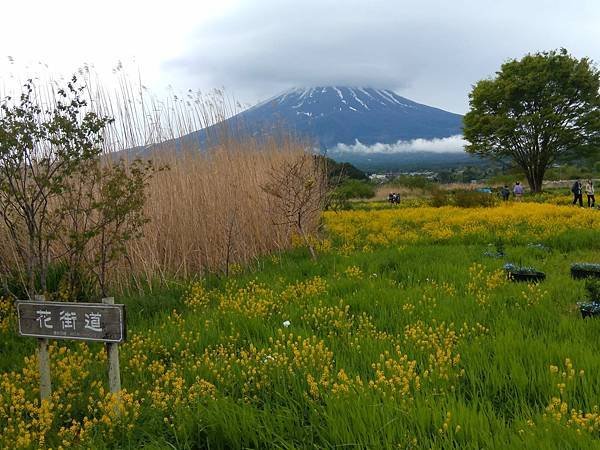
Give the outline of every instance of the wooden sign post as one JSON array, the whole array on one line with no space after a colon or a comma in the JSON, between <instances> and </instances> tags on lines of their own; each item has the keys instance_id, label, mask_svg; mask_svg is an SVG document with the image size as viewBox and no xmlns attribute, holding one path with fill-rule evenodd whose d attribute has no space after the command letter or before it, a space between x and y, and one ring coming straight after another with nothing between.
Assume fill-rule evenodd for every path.
<instances>
[{"instance_id":1,"label":"wooden sign post","mask_svg":"<svg viewBox=\"0 0 600 450\"><path fill-rule=\"evenodd\" d=\"M107 342L106 347L108 363L108 371L109 385L111 393L118 395L121 390L121 386L120 371L118 343ZM102 303L108 305L114 305L114 298L112 297L102 298ZM119 414L118 401L115 405L115 413Z\"/></svg>"},{"instance_id":2,"label":"wooden sign post","mask_svg":"<svg viewBox=\"0 0 600 450\"><path fill-rule=\"evenodd\" d=\"M40 380L40 397L42 402L45 400L49 400L51 396L51 386L50 363L48 347L49 341L45 338L38 339L38 361ZM35 295L36 301L44 302L46 298L42 295Z\"/></svg>"},{"instance_id":3,"label":"wooden sign post","mask_svg":"<svg viewBox=\"0 0 600 450\"><path fill-rule=\"evenodd\" d=\"M118 344L124 342L126 338L125 306L120 304L114 304L114 298L105 298L102 303L73 303L44 301L42 297L36 297L36 301L17 301L16 305L19 328L19 335L39 338L39 346L40 396L42 401L50 398L51 390L50 365L48 351L48 339L67 339L105 342L107 346L109 384L111 392L117 394L121 389Z\"/></svg>"}]
</instances>

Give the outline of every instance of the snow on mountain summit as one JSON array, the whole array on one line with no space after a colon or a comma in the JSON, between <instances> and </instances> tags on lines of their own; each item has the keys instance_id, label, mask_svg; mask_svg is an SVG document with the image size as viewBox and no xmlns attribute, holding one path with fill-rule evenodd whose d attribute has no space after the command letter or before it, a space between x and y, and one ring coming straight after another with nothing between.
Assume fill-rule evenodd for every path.
<instances>
[{"instance_id":1,"label":"snow on mountain summit","mask_svg":"<svg viewBox=\"0 0 600 450\"><path fill-rule=\"evenodd\" d=\"M391 90L368 87L328 86L291 88L239 114L236 118L244 123L246 127L259 133L283 124L298 133L312 138L323 148L329 148L339 144L352 144L358 141L365 144L384 143L394 143L400 140L443 138L461 134L461 126L462 116L421 104L400 96Z\"/></svg>"},{"instance_id":2,"label":"snow on mountain summit","mask_svg":"<svg viewBox=\"0 0 600 450\"><path fill-rule=\"evenodd\" d=\"M365 145L384 144L394 144L401 141L442 139L462 134L462 116L412 101L397 94L391 90L368 87L328 86L291 88L227 119L224 124L219 124L191 133L178 139L183 143L196 143L202 148L207 141L211 130L220 130L222 125L228 126L228 130L235 130L255 136L264 136L281 131L282 127L308 139L323 150L332 149L340 144L352 145L358 142Z\"/></svg>"},{"instance_id":3,"label":"snow on mountain summit","mask_svg":"<svg viewBox=\"0 0 600 450\"><path fill-rule=\"evenodd\" d=\"M337 86L292 87L291 88L233 116L220 123L193 132L163 144L174 145L178 148L205 148L216 143L222 138L224 130L240 137L248 135L261 139L271 136L282 136L281 132L287 130L308 140L312 146L339 160L354 163L363 168L398 167L399 161L412 164L421 157L430 162L448 161L449 158L462 158L461 163L470 161L464 153L456 151L462 141L462 116L404 98L391 90L369 87ZM142 147L140 151L147 151L149 147ZM445 149L451 144L451 151ZM405 160L410 154L410 162Z\"/></svg>"},{"instance_id":4,"label":"snow on mountain summit","mask_svg":"<svg viewBox=\"0 0 600 450\"><path fill-rule=\"evenodd\" d=\"M283 107L289 107L297 110L301 113L311 109L311 107L328 105L331 112L343 110L356 112L389 107L399 107L410 108L415 107L415 103L398 95L390 90L365 87L350 87L324 86L318 87L292 88L260 104L261 106L270 102L274 102Z\"/></svg>"}]
</instances>

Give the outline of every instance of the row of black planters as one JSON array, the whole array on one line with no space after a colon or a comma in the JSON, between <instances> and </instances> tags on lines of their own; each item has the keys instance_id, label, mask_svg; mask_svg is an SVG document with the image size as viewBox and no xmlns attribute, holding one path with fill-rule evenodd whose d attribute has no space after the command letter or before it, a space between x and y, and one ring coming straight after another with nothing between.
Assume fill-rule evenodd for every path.
<instances>
[{"instance_id":1,"label":"row of black planters","mask_svg":"<svg viewBox=\"0 0 600 450\"><path fill-rule=\"evenodd\" d=\"M523 282L536 283L544 280L546 277L545 273L541 272L529 267L518 267L512 264L507 264L503 267L507 273L507 277L512 281L519 282Z\"/></svg>"},{"instance_id":2,"label":"row of black planters","mask_svg":"<svg viewBox=\"0 0 600 450\"><path fill-rule=\"evenodd\" d=\"M600 264L574 264L571 268L571 275L573 279L579 279L600 278Z\"/></svg>"},{"instance_id":3,"label":"row of black planters","mask_svg":"<svg viewBox=\"0 0 600 450\"><path fill-rule=\"evenodd\" d=\"M587 279L600 279L600 264L579 263L571 265L571 274L572 278L580 280ZM591 301L578 303L578 304L582 318L600 316L600 303L598 300L598 295L593 293L594 289L594 286L586 285L586 290L588 290Z\"/></svg>"},{"instance_id":4,"label":"row of black planters","mask_svg":"<svg viewBox=\"0 0 600 450\"><path fill-rule=\"evenodd\" d=\"M537 271L528 272L508 271L508 277L511 281L520 282L536 283L544 280L546 277L545 273Z\"/></svg>"},{"instance_id":5,"label":"row of black planters","mask_svg":"<svg viewBox=\"0 0 600 450\"><path fill-rule=\"evenodd\" d=\"M583 318L600 316L600 302L588 302L584 303L578 303L581 314Z\"/></svg>"},{"instance_id":6,"label":"row of black planters","mask_svg":"<svg viewBox=\"0 0 600 450\"><path fill-rule=\"evenodd\" d=\"M529 268L519 268L511 264L504 266L509 279L516 282L524 282L535 283L543 281L546 277L545 273ZM600 264L579 263L571 265L571 275L573 279L581 280L586 279L600 279ZM600 316L600 301L595 299L589 302L582 302L578 304L581 314L583 318L590 317Z\"/></svg>"},{"instance_id":7,"label":"row of black planters","mask_svg":"<svg viewBox=\"0 0 600 450\"><path fill-rule=\"evenodd\" d=\"M545 273L528 268L524 269L509 265L504 267L510 280L520 282L538 282L543 281L546 277ZM596 278L600 279L600 264L574 264L571 268L571 276L575 279L585 279Z\"/></svg>"}]
</instances>

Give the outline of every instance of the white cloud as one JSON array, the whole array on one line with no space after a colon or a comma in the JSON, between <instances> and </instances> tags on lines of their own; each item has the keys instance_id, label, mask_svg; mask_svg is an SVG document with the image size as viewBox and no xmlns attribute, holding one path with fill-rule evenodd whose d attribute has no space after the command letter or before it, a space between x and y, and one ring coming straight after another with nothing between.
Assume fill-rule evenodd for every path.
<instances>
[{"instance_id":1,"label":"white cloud","mask_svg":"<svg viewBox=\"0 0 600 450\"><path fill-rule=\"evenodd\" d=\"M408 141L400 141L390 144L377 143L369 146L364 144L357 140L355 144L349 145L339 143L333 148L328 150L328 152L337 153L382 153L386 154L401 153L429 152L438 153L456 153L463 152L467 142L462 135L456 135L445 138L435 138L430 140L421 138Z\"/></svg>"},{"instance_id":2,"label":"white cloud","mask_svg":"<svg viewBox=\"0 0 600 450\"><path fill-rule=\"evenodd\" d=\"M39 63L47 64L51 73L68 77L84 63L90 63L102 78L109 78L118 61L123 61L134 81L142 77L143 84L162 95L169 84L179 92L225 87L230 95L244 103L254 103L293 86L336 85L360 85L391 89L415 101L459 113L468 111L468 93L473 83L494 73L506 59L520 57L529 52L565 47L577 57L588 56L600 62L600 0L465 0L451 1L429 0L256 0L126 0L106 0L99 2L68 0L3 0L0 32L0 86L35 76L41 68Z\"/></svg>"},{"instance_id":3,"label":"white cloud","mask_svg":"<svg viewBox=\"0 0 600 450\"><path fill-rule=\"evenodd\" d=\"M85 64L91 66L102 78L110 78L111 72L121 60L130 70L134 81L141 75L145 84L163 88L170 84L176 84L177 80L161 71L161 66L165 61L181 56L195 30L229 12L235 0L195 0L171 0L167 2L156 0L104 0L100 2L90 2L74 0L31 0L26 2L2 1L2 24L0 28L0 85L6 84L19 86L26 79L51 73L53 78L69 77Z\"/></svg>"},{"instance_id":4,"label":"white cloud","mask_svg":"<svg viewBox=\"0 0 600 450\"><path fill-rule=\"evenodd\" d=\"M350 85L388 88L415 101L461 114L468 110L468 93L472 84L493 74L506 59L522 57L525 53L564 47L578 57L587 56L600 60L600 26L600 2L596 0L502 0L467 0L451 1L429 0L302 0L240 0L229 12L195 29L180 52L162 66L163 70L191 83L225 87L242 101L261 100L292 86Z\"/></svg>"}]
</instances>

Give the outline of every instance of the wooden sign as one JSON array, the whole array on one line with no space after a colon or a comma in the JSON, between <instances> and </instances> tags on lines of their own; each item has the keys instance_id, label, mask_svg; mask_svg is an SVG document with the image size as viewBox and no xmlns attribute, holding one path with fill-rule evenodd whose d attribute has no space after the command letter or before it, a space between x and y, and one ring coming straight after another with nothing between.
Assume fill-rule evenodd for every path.
<instances>
[{"instance_id":1,"label":"wooden sign","mask_svg":"<svg viewBox=\"0 0 600 450\"><path fill-rule=\"evenodd\" d=\"M48 339L68 339L105 342L110 343L122 343L126 338L125 315L125 305L119 305L99 303L76 303L37 301L18 301L16 304L20 335Z\"/></svg>"}]
</instances>

